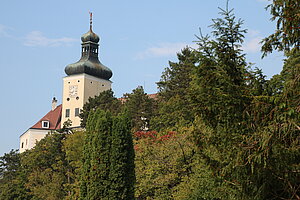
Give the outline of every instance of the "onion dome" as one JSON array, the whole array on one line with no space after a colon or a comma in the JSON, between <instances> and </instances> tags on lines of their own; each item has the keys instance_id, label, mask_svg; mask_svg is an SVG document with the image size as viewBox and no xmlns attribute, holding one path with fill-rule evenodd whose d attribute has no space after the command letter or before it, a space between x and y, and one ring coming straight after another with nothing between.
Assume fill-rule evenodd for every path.
<instances>
[{"instance_id":1,"label":"onion dome","mask_svg":"<svg viewBox=\"0 0 300 200\"><path fill-rule=\"evenodd\" d=\"M88 41L92 42L97 43L99 42L99 36L96 34L90 29L88 32L83 35L82 34L81 40L84 44L84 42L90 42Z\"/></svg>"},{"instance_id":2,"label":"onion dome","mask_svg":"<svg viewBox=\"0 0 300 200\"><path fill-rule=\"evenodd\" d=\"M65 68L65 73L68 75L82 74L83 73L91 75L102 79L109 80L112 76L112 71L107 67L100 62L98 56L99 36L92 31L92 22L90 18L90 30L81 37L82 43L82 54L81 58L78 62L71 64L67 65Z\"/></svg>"}]
</instances>

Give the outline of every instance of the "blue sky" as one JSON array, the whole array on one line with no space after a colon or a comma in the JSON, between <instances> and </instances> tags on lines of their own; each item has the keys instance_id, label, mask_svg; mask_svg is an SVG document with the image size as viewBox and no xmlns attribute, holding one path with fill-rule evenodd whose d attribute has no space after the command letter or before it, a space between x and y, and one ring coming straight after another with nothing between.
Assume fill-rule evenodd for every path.
<instances>
[{"instance_id":1,"label":"blue sky","mask_svg":"<svg viewBox=\"0 0 300 200\"><path fill-rule=\"evenodd\" d=\"M53 0L49 1L31 0L23 1L11 0L1 2L0 13L0 65L2 73L0 81L2 113L0 117L1 126L0 155L13 149L19 148L19 136L33 125L51 109L51 99L55 95L61 103L62 89L62 79L65 75L64 70L65 66L80 59L80 37L89 29L89 11L93 11L93 29L100 37L100 61L113 71L113 89L117 97L121 97L125 93L131 92L137 86L142 85L147 93L155 93L157 90L155 82L159 81L162 72L168 65L168 61L176 61L176 53L186 45L193 46L196 39L194 35L199 33L199 27L203 33L210 33L211 18L218 18L218 7L226 7L226 0L150 0L107 1L97 0L82 1L66 0ZM271 23L269 12L264 9L268 2L267 0L230 0L229 4L238 18L242 18L244 22L244 28L248 29L243 47L249 62L255 63L257 67L262 68L268 78L281 71L283 55L275 53L262 60L261 57L259 41L274 31L276 23Z\"/></svg>"}]
</instances>

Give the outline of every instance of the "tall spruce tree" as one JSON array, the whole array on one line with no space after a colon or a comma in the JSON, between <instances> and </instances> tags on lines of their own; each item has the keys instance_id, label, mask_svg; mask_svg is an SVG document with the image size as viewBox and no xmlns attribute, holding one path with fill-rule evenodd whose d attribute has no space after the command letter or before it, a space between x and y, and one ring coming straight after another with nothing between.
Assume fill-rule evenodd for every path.
<instances>
[{"instance_id":1,"label":"tall spruce tree","mask_svg":"<svg viewBox=\"0 0 300 200\"><path fill-rule=\"evenodd\" d=\"M245 60L245 56L242 52L241 47L246 30L242 29L243 21L235 17L232 10L227 8L220 11L221 18L213 19L213 23L210 27L213 29L212 36L204 35L200 32L197 43L198 47L197 52L198 61L199 63L192 76L191 86L188 94L193 108L193 114L197 116L193 124L190 128L194 136L199 149L200 164L204 166L198 171L204 174L199 174L198 184L199 190L196 189L190 197L192 199L241 199L240 194L240 187L239 183L242 172L236 171L235 164L237 156L240 152L239 143L241 143L246 130L243 121L243 112L248 101L244 94L246 84L244 78L247 64ZM212 176L208 178L205 174L211 174ZM204 190L209 190L209 192L201 192Z\"/></svg>"},{"instance_id":2,"label":"tall spruce tree","mask_svg":"<svg viewBox=\"0 0 300 200\"><path fill-rule=\"evenodd\" d=\"M219 9L221 10L220 14L223 18L214 19L211 26L213 29L212 33L215 39L212 39L208 36L199 35L198 37L197 46L198 44L197 54L199 65L194 71L189 92L190 102L192 103L194 110L194 114L200 116L212 127L222 126L234 129L240 122L244 105L244 101L242 93L245 85L244 76L246 66L245 57L241 49L241 44L243 41L245 30L241 28L243 21L241 20L236 20L236 18L233 14L233 10L227 10Z\"/></svg>"}]
</instances>

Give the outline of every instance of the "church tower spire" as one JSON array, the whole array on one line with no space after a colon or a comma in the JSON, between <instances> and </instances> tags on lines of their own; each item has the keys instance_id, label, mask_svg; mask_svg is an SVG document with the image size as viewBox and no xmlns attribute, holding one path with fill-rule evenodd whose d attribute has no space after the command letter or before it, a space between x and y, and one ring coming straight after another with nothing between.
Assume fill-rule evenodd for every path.
<instances>
[{"instance_id":1,"label":"church tower spire","mask_svg":"<svg viewBox=\"0 0 300 200\"><path fill-rule=\"evenodd\" d=\"M80 60L75 63L67 65L65 69L67 76L63 78L64 83L63 87L62 124L66 121L71 120L72 124L71 127L80 127L80 120L79 115L81 110L90 97L98 96L103 91L111 89L111 81L109 80L112 76L112 71L107 67L100 62L98 57L99 51L99 36L93 32L92 27L92 13L90 13L89 31L81 36L81 56Z\"/></svg>"},{"instance_id":2,"label":"church tower spire","mask_svg":"<svg viewBox=\"0 0 300 200\"><path fill-rule=\"evenodd\" d=\"M90 31L92 31L92 12L89 12L90 16Z\"/></svg>"},{"instance_id":3,"label":"church tower spire","mask_svg":"<svg viewBox=\"0 0 300 200\"><path fill-rule=\"evenodd\" d=\"M88 32L82 35L81 39L82 43L82 49L81 58L78 62L66 66L65 71L67 75L71 75L84 73L100 78L107 80L109 80L112 76L112 71L107 67L100 62L98 57L99 51L99 45L98 43L100 39L98 35L93 32L92 27L92 13L90 13L90 28Z\"/></svg>"}]
</instances>

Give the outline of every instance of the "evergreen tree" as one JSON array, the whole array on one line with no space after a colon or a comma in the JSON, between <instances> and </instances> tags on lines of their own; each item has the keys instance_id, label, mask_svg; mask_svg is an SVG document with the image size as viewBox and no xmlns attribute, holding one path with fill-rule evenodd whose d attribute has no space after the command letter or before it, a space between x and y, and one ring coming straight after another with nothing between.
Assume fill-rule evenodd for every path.
<instances>
[{"instance_id":1,"label":"evergreen tree","mask_svg":"<svg viewBox=\"0 0 300 200\"><path fill-rule=\"evenodd\" d=\"M131 121L129 117L124 114L113 118L112 132L111 139L111 147L109 177L110 184L109 199L116 199L133 200L134 198L135 172L134 157L134 153L132 137L131 131L131 124L130 126Z\"/></svg>"},{"instance_id":2,"label":"evergreen tree","mask_svg":"<svg viewBox=\"0 0 300 200\"><path fill-rule=\"evenodd\" d=\"M20 155L17 150L12 150L8 153L5 153L4 155L0 157L0 199L5 200L28 200L32 198L28 191L25 187L26 180L24 176L24 171L21 165L20 160Z\"/></svg>"},{"instance_id":3,"label":"evergreen tree","mask_svg":"<svg viewBox=\"0 0 300 200\"><path fill-rule=\"evenodd\" d=\"M300 17L299 13L300 7L300 2L297 0L274 0L266 7L269 9L272 16L271 20L277 22L275 33L272 34L263 40L263 47L262 45L263 57L270 53L274 50L284 51L285 53L289 53L298 52L300 47L300 24L299 26Z\"/></svg>"},{"instance_id":4,"label":"evergreen tree","mask_svg":"<svg viewBox=\"0 0 300 200\"><path fill-rule=\"evenodd\" d=\"M214 127L220 126L233 129L239 126L242 116L245 100L243 97L243 92L245 85L244 76L246 69L245 55L242 54L241 45L246 31L241 28L243 21L236 19L231 10L225 9L227 10L221 10L220 14L224 17L222 18L214 19L211 26L214 30L212 32L215 39L210 39L210 37L201 35L198 37L199 41L197 43L198 46L197 53L199 65L195 70L192 77L193 78L189 92L190 101L194 110L194 114L199 116L209 124L207 125Z\"/></svg>"},{"instance_id":5,"label":"evergreen tree","mask_svg":"<svg viewBox=\"0 0 300 200\"><path fill-rule=\"evenodd\" d=\"M109 163L110 154L111 136L112 118L110 113L99 109L94 112L91 110L87 121L86 132L86 136L84 148L83 153L83 165L81 179L81 186L80 195L81 199L91 200L102 199L109 199L109 190L110 186L109 179L109 175L110 161Z\"/></svg>"},{"instance_id":6,"label":"evergreen tree","mask_svg":"<svg viewBox=\"0 0 300 200\"><path fill-rule=\"evenodd\" d=\"M243 53L241 47L246 30L242 29L243 21L234 17L233 10L225 9L220 9L221 18L213 19L212 30L212 39L209 35L203 36L201 32L197 42L198 47L197 54L199 64L194 71L189 92L189 97L193 108L193 113L196 117L190 128L198 148L199 162L202 167L195 169L195 173L201 173L194 176L199 178L193 183L196 188L190 196L191 199L243 199L240 182L243 182L245 172L238 170L239 163L240 145L243 141L243 136L249 133L247 125L244 121L244 111L250 101L249 97L244 94L248 91L249 96L262 91L255 84L247 86L245 78L247 64ZM258 86L263 86L262 82L258 81ZM256 76L251 79L256 81ZM210 178L207 174L211 174ZM209 192L202 192L208 190Z\"/></svg>"},{"instance_id":7,"label":"evergreen tree","mask_svg":"<svg viewBox=\"0 0 300 200\"><path fill-rule=\"evenodd\" d=\"M91 111L87 121L86 131L87 129L83 155L83 165L81 183L81 190L80 198L83 199L93 200L100 199L133 199L134 189L133 187L135 180L133 159L134 159L133 147L130 132L130 121L127 116L121 115L114 118L109 111L104 111L98 108L95 112Z\"/></svg>"},{"instance_id":8,"label":"evergreen tree","mask_svg":"<svg viewBox=\"0 0 300 200\"><path fill-rule=\"evenodd\" d=\"M188 93L192 76L191 76L196 64L197 60L195 53L191 48L187 47L177 54L178 62L169 62L169 67L166 68L161 77L161 80L157 84L159 89L158 102L158 108L152 123L154 130L163 130L167 128L174 129L177 124L187 124L191 122L194 116L191 113L192 108L188 99Z\"/></svg>"},{"instance_id":9,"label":"evergreen tree","mask_svg":"<svg viewBox=\"0 0 300 200\"><path fill-rule=\"evenodd\" d=\"M86 126L86 122L90 111L94 111L98 108L99 108L106 111L110 111L113 115L117 115L121 110L122 104L114 95L113 91L111 90L112 89L101 92L98 96L96 96L93 98L90 97L83 107L80 114L81 122L81 126L84 127Z\"/></svg>"}]
</instances>

